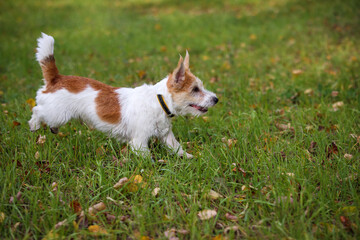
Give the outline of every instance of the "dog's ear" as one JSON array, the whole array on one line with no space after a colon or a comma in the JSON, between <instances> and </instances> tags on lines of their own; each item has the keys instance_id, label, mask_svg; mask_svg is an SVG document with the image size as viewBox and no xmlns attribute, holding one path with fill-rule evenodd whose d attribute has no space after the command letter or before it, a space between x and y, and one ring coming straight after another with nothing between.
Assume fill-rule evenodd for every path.
<instances>
[{"instance_id":1,"label":"dog's ear","mask_svg":"<svg viewBox=\"0 0 360 240\"><path fill-rule=\"evenodd\" d=\"M189 54L187 50L186 51L186 55L184 61L184 65L186 70L190 70L189 67Z\"/></svg>"},{"instance_id":2,"label":"dog's ear","mask_svg":"<svg viewBox=\"0 0 360 240\"><path fill-rule=\"evenodd\" d=\"M176 68L173 72L172 77L173 75L173 80L176 85L182 84L184 82L185 78L185 68L183 59L181 55L180 54L180 58L178 64Z\"/></svg>"}]
</instances>

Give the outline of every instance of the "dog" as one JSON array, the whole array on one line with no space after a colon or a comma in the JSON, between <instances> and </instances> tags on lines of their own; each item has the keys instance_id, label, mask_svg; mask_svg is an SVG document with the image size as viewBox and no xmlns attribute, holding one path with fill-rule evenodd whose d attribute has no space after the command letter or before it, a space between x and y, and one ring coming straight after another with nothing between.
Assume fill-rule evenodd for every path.
<instances>
[{"instance_id":1,"label":"dog","mask_svg":"<svg viewBox=\"0 0 360 240\"><path fill-rule=\"evenodd\" d=\"M187 51L184 60L181 55L176 68L166 77L154 85L144 85L134 88L119 88L110 86L90 78L60 75L54 59L54 37L42 33L41 37L37 39L37 48L36 59L39 63L42 70L44 85L37 91L36 100L37 105L32 110L32 116L29 122L30 130L34 132L41 127L42 122L49 126L52 133L58 133L58 128L72 119L80 119L90 126L105 133L119 140L128 142L132 150L138 154L149 157L148 141L150 137L157 137L172 151L182 157L192 158L193 156L184 151L172 132L171 118L178 115L185 115L190 114L194 116L202 115L219 101L214 93L205 89L201 80L191 73L189 66L189 55Z\"/></svg>"}]
</instances>

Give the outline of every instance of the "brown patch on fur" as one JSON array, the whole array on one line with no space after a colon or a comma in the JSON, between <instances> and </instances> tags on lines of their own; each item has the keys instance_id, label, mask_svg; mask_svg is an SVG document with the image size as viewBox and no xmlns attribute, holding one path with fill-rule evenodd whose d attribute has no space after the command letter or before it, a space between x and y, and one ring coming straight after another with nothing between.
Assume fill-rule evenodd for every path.
<instances>
[{"instance_id":1,"label":"brown patch on fur","mask_svg":"<svg viewBox=\"0 0 360 240\"><path fill-rule=\"evenodd\" d=\"M47 84L50 84L56 79L59 74L58 70L55 63L55 59L53 55L51 55L46 58L42 60L40 65L41 65L43 76Z\"/></svg>"},{"instance_id":2,"label":"brown patch on fur","mask_svg":"<svg viewBox=\"0 0 360 240\"><path fill-rule=\"evenodd\" d=\"M172 74L170 74L167 82L167 86L169 90L170 93L175 93L186 92L190 91L190 88L194 85L192 84L196 81L196 77L188 70L186 70L185 73L185 79L183 82L176 84L174 78L173 80Z\"/></svg>"},{"instance_id":3,"label":"brown patch on fur","mask_svg":"<svg viewBox=\"0 0 360 240\"><path fill-rule=\"evenodd\" d=\"M72 93L78 93L84 90L89 86L95 90L99 91L97 96L95 100L96 106L96 111L100 119L104 121L112 124L116 124L121 120L120 105L118 97L118 93L115 92L116 88L105 84L96 80L88 78L76 76L71 76L57 75L57 77L50 82L51 83L46 84L46 89L42 93L52 93L57 91L61 89L65 89Z\"/></svg>"}]
</instances>

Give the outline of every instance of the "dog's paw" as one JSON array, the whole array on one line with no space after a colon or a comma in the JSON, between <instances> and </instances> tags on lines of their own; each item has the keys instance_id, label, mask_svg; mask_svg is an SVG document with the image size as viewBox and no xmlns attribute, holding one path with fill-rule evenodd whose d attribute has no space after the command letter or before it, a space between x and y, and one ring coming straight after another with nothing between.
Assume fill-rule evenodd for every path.
<instances>
[{"instance_id":1,"label":"dog's paw","mask_svg":"<svg viewBox=\"0 0 360 240\"><path fill-rule=\"evenodd\" d=\"M194 158L194 156L188 153L184 153L186 154L186 158L189 159L190 159Z\"/></svg>"}]
</instances>

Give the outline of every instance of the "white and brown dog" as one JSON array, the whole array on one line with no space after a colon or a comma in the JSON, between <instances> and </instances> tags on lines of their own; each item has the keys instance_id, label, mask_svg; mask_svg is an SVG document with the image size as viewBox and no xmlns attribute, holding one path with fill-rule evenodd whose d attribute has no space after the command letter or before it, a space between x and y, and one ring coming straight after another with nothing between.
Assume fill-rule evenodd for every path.
<instances>
[{"instance_id":1,"label":"white and brown dog","mask_svg":"<svg viewBox=\"0 0 360 240\"><path fill-rule=\"evenodd\" d=\"M39 129L42 123L46 123L53 133L58 133L58 128L74 118L80 119L89 125L122 141L128 141L133 150L138 151L143 155L149 155L148 142L149 138L153 136L157 137L179 156L185 155L189 158L193 157L184 151L172 132L171 116L191 114L196 116L206 113L210 107L219 102L215 94L204 89L202 82L190 72L188 51L184 60L181 56L177 66L173 72L155 85L144 85L134 88L118 88L110 86L95 80L83 77L60 75L55 63L54 54L54 38L43 33L38 40L36 58L42 69L45 85L37 91L36 101L37 105L33 109L32 117L29 123L31 132Z\"/></svg>"}]
</instances>

